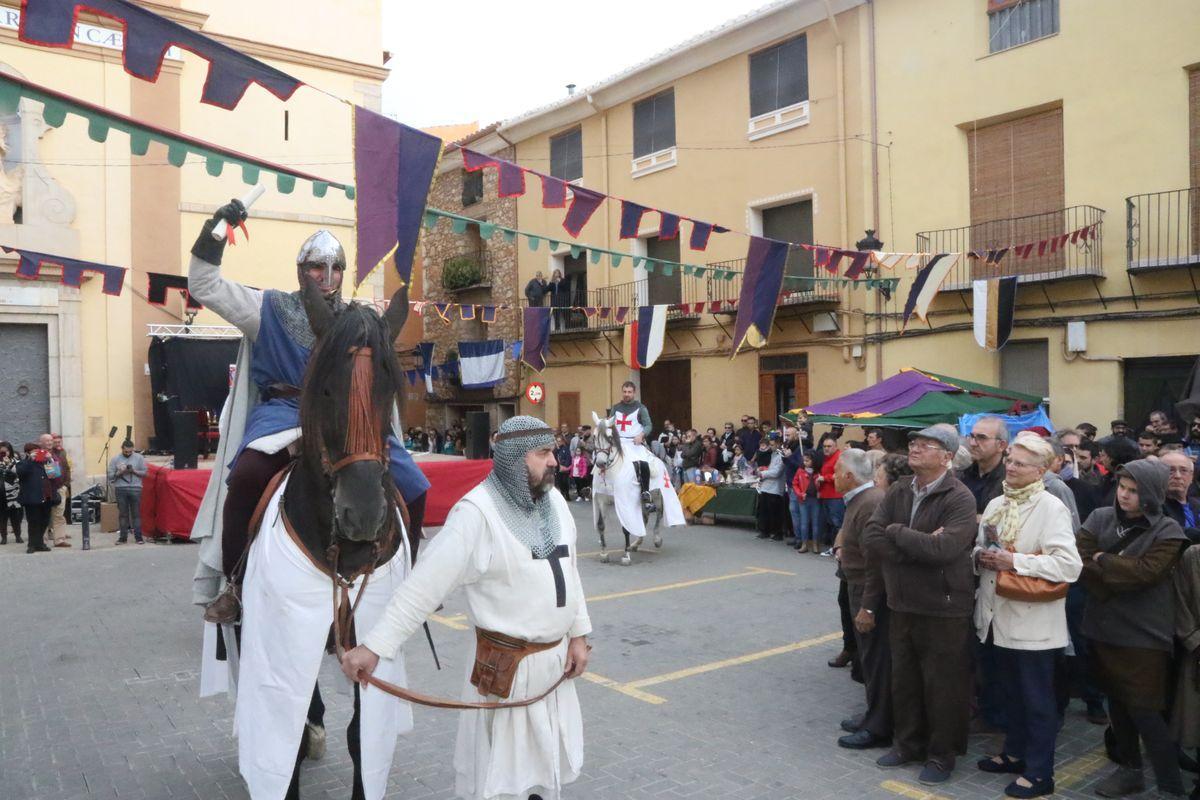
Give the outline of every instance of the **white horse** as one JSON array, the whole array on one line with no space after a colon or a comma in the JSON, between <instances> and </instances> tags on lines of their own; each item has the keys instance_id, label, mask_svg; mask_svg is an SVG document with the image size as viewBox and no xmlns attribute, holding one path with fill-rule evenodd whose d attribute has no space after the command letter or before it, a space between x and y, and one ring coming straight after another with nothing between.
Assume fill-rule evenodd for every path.
<instances>
[{"instance_id":1,"label":"white horse","mask_svg":"<svg viewBox=\"0 0 1200 800\"><path fill-rule=\"evenodd\" d=\"M593 412L595 450L592 495L593 522L601 547L601 560L606 563L610 560L605 534L610 522L619 525L624 537L624 550L619 562L626 567L631 564L633 552L638 550L647 530L651 532L655 548L662 547L663 540L660 528L665 512L669 524L683 524L682 511L677 516L671 513L671 501L679 505L665 465L658 457L650 460L650 488L651 500L647 503L640 503L640 488L631 465L626 462L619 436L614 434L610 420L602 419ZM640 509L640 516L634 509Z\"/></svg>"}]
</instances>

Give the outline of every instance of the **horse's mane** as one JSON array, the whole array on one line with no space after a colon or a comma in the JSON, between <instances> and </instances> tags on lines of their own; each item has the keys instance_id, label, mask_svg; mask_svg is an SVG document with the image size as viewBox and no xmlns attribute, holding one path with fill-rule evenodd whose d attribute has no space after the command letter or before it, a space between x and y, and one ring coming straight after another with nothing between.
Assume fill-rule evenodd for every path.
<instances>
[{"instance_id":1,"label":"horse's mane","mask_svg":"<svg viewBox=\"0 0 1200 800\"><path fill-rule=\"evenodd\" d=\"M355 347L370 347L372 352L373 379L371 389L371 406L382 422L382 430L387 433L392 403L402 390L401 373L385 323L370 307L351 302L336 318L330 329L319 340L311 356L304 378L300 400L300 418L303 431L303 457L311 466L320 464L323 425L329 425L335 430L346 431L349 425L349 390L355 359L349 353Z\"/></svg>"}]
</instances>

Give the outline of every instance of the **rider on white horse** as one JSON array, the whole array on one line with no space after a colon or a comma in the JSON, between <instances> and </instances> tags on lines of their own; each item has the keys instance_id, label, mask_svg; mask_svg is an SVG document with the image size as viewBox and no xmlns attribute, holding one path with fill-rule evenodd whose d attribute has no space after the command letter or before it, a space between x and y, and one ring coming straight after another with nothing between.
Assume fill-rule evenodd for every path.
<instances>
[{"instance_id":1,"label":"rider on white horse","mask_svg":"<svg viewBox=\"0 0 1200 800\"><path fill-rule=\"evenodd\" d=\"M633 382L627 381L621 386L622 400L610 409L609 414L613 421L613 427L620 438L624 458L632 462L641 492L641 498L644 504L651 503L650 484L650 459L655 456L645 447L644 441L652 434L652 422L647 407L636 399L637 388Z\"/></svg>"}]
</instances>

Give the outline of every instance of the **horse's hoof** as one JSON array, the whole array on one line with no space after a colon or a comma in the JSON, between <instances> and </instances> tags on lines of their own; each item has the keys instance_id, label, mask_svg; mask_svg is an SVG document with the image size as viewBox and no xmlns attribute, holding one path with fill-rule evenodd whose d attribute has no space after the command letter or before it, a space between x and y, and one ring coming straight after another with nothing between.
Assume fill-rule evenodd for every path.
<instances>
[{"instance_id":1,"label":"horse's hoof","mask_svg":"<svg viewBox=\"0 0 1200 800\"><path fill-rule=\"evenodd\" d=\"M314 760L319 760L323 758L326 750L326 732L324 726L317 725L307 720L304 727L307 734L306 750L305 755L307 759Z\"/></svg>"},{"instance_id":2,"label":"horse's hoof","mask_svg":"<svg viewBox=\"0 0 1200 800\"><path fill-rule=\"evenodd\" d=\"M622 557L620 562L622 566L630 566L632 562L631 557L629 553L625 553Z\"/></svg>"},{"instance_id":3,"label":"horse's hoof","mask_svg":"<svg viewBox=\"0 0 1200 800\"><path fill-rule=\"evenodd\" d=\"M610 563L610 557L607 552L603 552L600 557L600 561L603 563Z\"/></svg>"},{"instance_id":4,"label":"horse's hoof","mask_svg":"<svg viewBox=\"0 0 1200 800\"><path fill-rule=\"evenodd\" d=\"M661 548L663 543L662 535L654 535L654 544L655 548Z\"/></svg>"}]
</instances>

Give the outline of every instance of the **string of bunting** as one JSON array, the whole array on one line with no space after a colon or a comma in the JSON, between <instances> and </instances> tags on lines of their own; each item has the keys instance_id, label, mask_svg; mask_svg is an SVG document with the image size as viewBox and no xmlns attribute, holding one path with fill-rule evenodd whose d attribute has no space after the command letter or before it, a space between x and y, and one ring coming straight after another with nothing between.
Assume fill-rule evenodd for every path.
<instances>
[{"instance_id":1,"label":"string of bunting","mask_svg":"<svg viewBox=\"0 0 1200 800\"><path fill-rule=\"evenodd\" d=\"M477 226L482 239L489 240L499 232L507 242L514 242L518 236L525 239L530 250L537 251L544 240L552 253L566 246L574 259L586 254L591 264L600 264L606 257L613 268L619 268L626 259L630 259L634 269L644 267L649 272L657 271L668 277L678 271L684 275L699 277L709 276L716 279L731 281L743 274L742 270L729 269L723 266L690 264L635 255L592 245L564 242L549 237L439 209L430 206L425 209L424 226L432 231L441 219L448 219L455 234L464 234L469 226ZM899 278L865 278L853 279L832 277L783 275L783 281L815 288L828 288L850 284L867 288L894 290Z\"/></svg>"}]
</instances>

